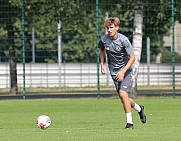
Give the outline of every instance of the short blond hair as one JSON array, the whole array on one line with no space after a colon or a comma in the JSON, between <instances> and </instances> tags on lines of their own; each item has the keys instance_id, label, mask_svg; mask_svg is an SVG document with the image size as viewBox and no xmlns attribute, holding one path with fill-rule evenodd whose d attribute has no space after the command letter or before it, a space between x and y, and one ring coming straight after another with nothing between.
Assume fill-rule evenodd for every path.
<instances>
[{"instance_id":1,"label":"short blond hair","mask_svg":"<svg viewBox=\"0 0 181 141\"><path fill-rule=\"evenodd\" d=\"M105 27L110 26L113 24L114 24L114 25L119 27L120 22L119 18L115 17L111 17L107 19L106 20L104 24Z\"/></svg>"}]
</instances>

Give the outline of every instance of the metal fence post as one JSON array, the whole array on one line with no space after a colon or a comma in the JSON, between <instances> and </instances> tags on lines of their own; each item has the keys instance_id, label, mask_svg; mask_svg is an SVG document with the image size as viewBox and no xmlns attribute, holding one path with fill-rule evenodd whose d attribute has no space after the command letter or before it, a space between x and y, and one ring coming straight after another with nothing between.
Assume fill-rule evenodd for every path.
<instances>
[{"instance_id":1,"label":"metal fence post","mask_svg":"<svg viewBox=\"0 0 181 141\"><path fill-rule=\"evenodd\" d=\"M25 79L25 38L24 25L25 25L24 22L25 24L24 17L25 10L24 7L24 0L20 1L22 2L22 11L21 15L22 13L21 24L22 39L22 52L23 56L22 54L23 66L23 98L24 100L26 96L26 92Z\"/></svg>"},{"instance_id":2,"label":"metal fence post","mask_svg":"<svg viewBox=\"0 0 181 141\"><path fill-rule=\"evenodd\" d=\"M97 53L97 93L99 99L100 97L100 82L99 67L99 50L98 46L99 38L99 0L96 0L96 39L97 51L96 49Z\"/></svg>"},{"instance_id":3,"label":"metal fence post","mask_svg":"<svg viewBox=\"0 0 181 141\"><path fill-rule=\"evenodd\" d=\"M149 87L150 83L150 39L151 38L147 37L147 84Z\"/></svg>"},{"instance_id":4,"label":"metal fence post","mask_svg":"<svg viewBox=\"0 0 181 141\"><path fill-rule=\"evenodd\" d=\"M175 38L174 40L175 36L174 38L175 34L174 29L175 23L174 19L175 21L174 17L174 0L172 0L172 94L174 99L175 97L175 40L174 42Z\"/></svg>"}]
</instances>

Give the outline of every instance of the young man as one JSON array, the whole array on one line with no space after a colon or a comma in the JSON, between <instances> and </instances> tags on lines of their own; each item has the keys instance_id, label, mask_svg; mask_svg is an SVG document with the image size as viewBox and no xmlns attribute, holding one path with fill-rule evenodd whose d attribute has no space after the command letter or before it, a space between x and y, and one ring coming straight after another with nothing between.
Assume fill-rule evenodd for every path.
<instances>
[{"instance_id":1,"label":"young man","mask_svg":"<svg viewBox=\"0 0 181 141\"><path fill-rule=\"evenodd\" d=\"M119 18L108 18L105 22L104 24L107 30L107 34L101 37L99 44L100 52L101 73L103 74L107 73L105 71L104 61L105 57L105 53L107 53L109 70L114 83L118 94L123 105L123 106L126 116L127 121L125 129L132 129L134 128L132 119L132 115L131 108L133 108L138 111L139 116L142 123L146 123L146 116L144 113L144 106L136 104L133 99L129 98L128 94L132 85L132 70L131 65L134 63L135 59L134 50L130 42L127 37L122 34L118 33L119 25L120 23Z\"/></svg>"}]
</instances>

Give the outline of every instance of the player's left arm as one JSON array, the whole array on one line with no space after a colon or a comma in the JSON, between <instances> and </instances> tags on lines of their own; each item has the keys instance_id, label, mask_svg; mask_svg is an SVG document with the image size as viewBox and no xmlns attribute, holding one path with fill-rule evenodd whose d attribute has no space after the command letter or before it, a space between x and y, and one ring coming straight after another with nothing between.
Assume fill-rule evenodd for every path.
<instances>
[{"instance_id":1,"label":"player's left arm","mask_svg":"<svg viewBox=\"0 0 181 141\"><path fill-rule=\"evenodd\" d=\"M133 52L129 54L130 58L129 56L129 60L126 66L122 69L123 73L127 73L125 72L131 67L135 60L135 56Z\"/></svg>"},{"instance_id":2,"label":"player's left arm","mask_svg":"<svg viewBox=\"0 0 181 141\"><path fill-rule=\"evenodd\" d=\"M134 62L135 61L135 57L134 53L130 53L129 56L130 56L129 60L124 68L116 74L116 78L118 82L123 81L124 80L124 76L126 72L131 66Z\"/></svg>"}]
</instances>

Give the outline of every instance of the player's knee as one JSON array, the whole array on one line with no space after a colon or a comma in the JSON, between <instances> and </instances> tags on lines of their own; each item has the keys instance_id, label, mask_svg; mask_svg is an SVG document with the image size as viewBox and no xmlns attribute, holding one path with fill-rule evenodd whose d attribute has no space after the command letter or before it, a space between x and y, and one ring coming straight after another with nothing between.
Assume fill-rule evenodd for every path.
<instances>
[{"instance_id":1,"label":"player's knee","mask_svg":"<svg viewBox=\"0 0 181 141\"><path fill-rule=\"evenodd\" d=\"M119 94L120 98L123 99L128 98L128 94L124 91L120 91Z\"/></svg>"}]
</instances>

